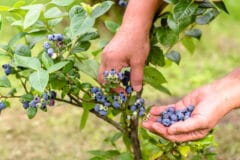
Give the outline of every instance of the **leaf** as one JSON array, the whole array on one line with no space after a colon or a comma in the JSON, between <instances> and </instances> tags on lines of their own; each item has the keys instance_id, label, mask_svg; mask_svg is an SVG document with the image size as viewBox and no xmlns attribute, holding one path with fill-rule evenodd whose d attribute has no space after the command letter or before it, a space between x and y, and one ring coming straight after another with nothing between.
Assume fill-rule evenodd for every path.
<instances>
[{"instance_id":1,"label":"leaf","mask_svg":"<svg viewBox=\"0 0 240 160\"><path fill-rule=\"evenodd\" d=\"M62 61L64 62L60 62L51 66L47 69L47 72L50 74L59 70L65 66L65 65L69 63L68 61Z\"/></svg>"},{"instance_id":2,"label":"leaf","mask_svg":"<svg viewBox=\"0 0 240 160\"><path fill-rule=\"evenodd\" d=\"M39 60L37 59L39 58L29 57L22 56L15 54L14 57L14 64L15 62L16 66L19 66L32 69L37 70L41 68L41 64Z\"/></svg>"},{"instance_id":3,"label":"leaf","mask_svg":"<svg viewBox=\"0 0 240 160\"><path fill-rule=\"evenodd\" d=\"M79 38L80 39L78 40L83 42L84 41L88 41L96 39L100 37L98 33L96 32L89 32L83 35Z\"/></svg>"},{"instance_id":4,"label":"leaf","mask_svg":"<svg viewBox=\"0 0 240 160\"><path fill-rule=\"evenodd\" d=\"M31 50L29 46L27 45L22 44L24 45L18 45L15 51L15 54L22 56L29 57L31 57Z\"/></svg>"},{"instance_id":5,"label":"leaf","mask_svg":"<svg viewBox=\"0 0 240 160\"><path fill-rule=\"evenodd\" d=\"M198 6L197 4L191 2L191 0L184 0L186 1L181 1L176 4L173 10L173 15L176 20L181 20L187 17L188 17L192 16L195 12L197 10Z\"/></svg>"},{"instance_id":6,"label":"leaf","mask_svg":"<svg viewBox=\"0 0 240 160\"><path fill-rule=\"evenodd\" d=\"M0 8L0 12L6 12L10 10L11 8L7 6L2 6L1 4Z\"/></svg>"},{"instance_id":7,"label":"leaf","mask_svg":"<svg viewBox=\"0 0 240 160\"><path fill-rule=\"evenodd\" d=\"M109 10L114 3L111 1L106 1L104 2L103 2L96 6L93 10L91 16L95 18L97 18L101 16Z\"/></svg>"},{"instance_id":8,"label":"leaf","mask_svg":"<svg viewBox=\"0 0 240 160\"><path fill-rule=\"evenodd\" d=\"M108 20L107 20L103 23L105 23L105 25L109 31L114 32L112 33L116 33L118 29L120 26L120 25L115 22Z\"/></svg>"},{"instance_id":9,"label":"leaf","mask_svg":"<svg viewBox=\"0 0 240 160\"><path fill-rule=\"evenodd\" d=\"M229 12L223 0L218 0L220 1L213 1L213 2L217 7L225 12L225 13L229 14Z\"/></svg>"},{"instance_id":10,"label":"leaf","mask_svg":"<svg viewBox=\"0 0 240 160\"><path fill-rule=\"evenodd\" d=\"M112 158L113 158L121 154L120 153L118 150L110 150L106 151L98 150L91 150L93 151L88 151L90 154L104 158L109 158L107 159Z\"/></svg>"},{"instance_id":11,"label":"leaf","mask_svg":"<svg viewBox=\"0 0 240 160\"><path fill-rule=\"evenodd\" d=\"M174 50L172 50L165 55L169 60L170 60L174 62L179 65L181 58L181 56L179 52Z\"/></svg>"},{"instance_id":12,"label":"leaf","mask_svg":"<svg viewBox=\"0 0 240 160\"><path fill-rule=\"evenodd\" d=\"M156 86L167 82L165 78L164 77L161 72L160 72L156 69L152 67L148 66L147 65L144 69L144 82L152 86Z\"/></svg>"},{"instance_id":13,"label":"leaf","mask_svg":"<svg viewBox=\"0 0 240 160\"><path fill-rule=\"evenodd\" d=\"M125 153L121 153L117 158L117 160L133 160L134 159L131 153L127 152L123 152Z\"/></svg>"},{"instance_id":14,"label":"leaf","mask_svg":"<svg viewBox=\"0 0 240 160\"><path fill-rule=\"evenodd\" d=\"M13 6L15 8L19 8L23 6L26 2L23 0L19 0L21 1L17 1Z\"/></svg>"},{"instance_id":15,"label":"leaf","mask_svg":"<svg viewBox=\"0 0 240 160\"><path fill-rule=\"evenodd\" d=\"M28 118L30 119L34 118L37 113L37 108L35 107L29 107L27 111Z\"/></svg>"},{"instance_id":16,"label":"leaf","mask_svg":"<svg viewBox=\"0 0 240 160\"><path fill-rule=\"evenodd\" d=\"M48 68L53 65L54 65L54 63L52 59L46 54L48 53L43 53L42 55L42 59L43 65L47 68Z\"/></svg>"},{"instance_id":17,"label":"leaf","mask_svg":"<svg viewBox=\"0 0 240 160\"><path fill-rule=\"evenodd\" d=\"M68 6L72 4L75 0L53 0L50 2L59 6Z\"/></svg>"},{"instance_id":18,"label":"leaf","mask_svg":"<svg viewBox=\"0 0 240 160\"><path fill-rule=\"evenodd\" d=\"M30 6L30 8L26 15L25 16L23 25L24 27L24 29L26 29L31 26L36 22L37 22L37 21L40 16L43 6L42 4L38 4Z\"/></svg>"},{"instance_id":19,"label":"leaf","mask_svg":"<svg viewBox=\"0 0 240 160\"><path fill-rule=\"evenodd\" d=\"M22 95L20 99L21 99L22 102L25 101L31 102L29 101L33 100L34 96L31 94L24 94L26 95Z\"/></svg>"},{"instance_id":20,"label":"leaf","mask_svg":"<svg viewBox=\"0 0 240 160\"><path fill-rule=\"evenodd\" d=\"M49 9L44 13L44 17L48 19L54 18L58 18L62 16L63 16L63 14L61 10L57 7L53 7Z\"/></svg>"},{"instance_id":21,"label":"leaf","mask_svg":"<svg viewBox=\"0 0 240 160\"><path fill-rule=\"evenodd\" d=\"M179 34L173 31L168 28L164 28L162 27L158 29L157 32L157 38L159 42L165 46L171 46L175 44L178 40L179 38Z\"/></svg>"},{"instance_id":22,"label":"leaf","mask_svg":"<svg viewBox=\"0 0 240 160\"><path fill-rule=\"evenodd\" d=\"M0 13L0 32L2 28L2 15Z\"/></svg>"},{"instance_id":23,"label":"leaf","mask_svg":"<svg viewBox=\"0 0 240 160\"><path fill-rule=\"evenodd\" d=\"M36 71L29 76L29 81L31 86L36 90L40 92L44 92L45 89L47 85L49 80L49 76L48 72L42 69L38 69L40 70Z\"/></svg>"},{"instance_id":24,"label":"leaf","mask_svg":"<svg viewBox=\"0 0 240 160\"><path fill-rule=\"evenodd\" d=\"M70 11L69 15L70 17L71 22L70 23L70 28L71 38L73 39L78 36L80 36L92 31L93 30L93 26L95 22L95 18L88 16L87 17L87 13L82 6L74 6Z\"/></svg>"},{"instance_id":25,"label":"leaf","mask_svg":"<svg viewBox=\"0 0 240 160\"><path fill-rule=\"evenodd\" d=\"M71 51L71 54L80 53L85 51L88 50L91 45L91 43L87 41L83 41L85 42L79 43L76 45L74 47Z\"/></svg>"},{"instance_id":26,"label":"leaf","mask_svg":"<svg viewBox=\"0 0 240 160\"><path fill-rule=\"evenodd\" d=\"M99 63L95 60L86 60L84 61L83 61L79 64L77 65L78 69L91 77L96 80L97 79L99 67Z\"/></svg>"},{"instance_id":27,"label":"leaf","mask_svg":"<svg viewBox=\"0 0 240 160\"><path fill-rule=\"evenodd\" d=\"M94 108L95 104L96 103L92 103L84 102L82 103L83 109L84 110L81 117L80 126L80 128L81 130L85 128L88 118L90 110Z\"/></svg>"},{"instance_id":28,"label":"leaf","mask_svg":"<svg viewBox=\"0 0 240 160\"><path fill-rule=\"evenodd\" d=\"M186 145L179 145L178 148L178 150L182 156L186 158L188 154L190 151L190 146Z\"/></svg>"},{"instance_id":29,"label":"leaf","mask_svg":"<svg viewBox=\"0 0 240 160\"><path fill-rule=\"evenodd\" d=\"M8 46L11 46L15 44L15 43L26 35L28 34L25 32L21 32L12 37L8 43Z\"/></svg>"},{"instance_id":30,"label":"leaf","mask_svg":"<svg viewBox=\"0 0 240 160\"><path fill-rule=\"evenodd\" d=\"M200 40L202 35L202 31L199 29L193 29L185 31L185 35L195 38L199 40Z\"/></svg>"},{"instance_id":31,"label":"leaf","mask_svg":"<svg viewBox=\"0 0 240 160\"><path fill-rule=\"evenodd\" d=\"M210 10L203 15L197 16L196 21L196 23L200 25L204 25L210 23L219 13L216 9L212 9Z\"/></svg>"},{"instance_id":32,"label":"leaf","mask_svg":"<svg viewBox=\"0 0 240 160\"><path fill-rule=\"evenodd\" d=\"M10 88L11 86L11 84L8 78L6 77L8 76L2 76L4 77L0 77L0 87Z\"/></svg>"},{"instance_id":33,"label":"leaf","mask_svg":"<svg viewBox=\"0 0 240 160\"><path fill-rule=\"evenodd\" d=\"M196 46L193 40L195 39L188 37L187 37L183 39L182 42L182 43L187 50L191 53L194 53Z\"/></svg>"},{"instance_id":34,"label":"leaf","mask_svg":"<svg viewBox=\"0 0 240 160\"><path fill-rule=\"evenodd\" d=\"M150 52L148 58L148 62L153 63L151 64L159 66L163 66L165 65L165 61L162 49L160 47L156 46L151 46Z\"/></svg>"}]
</instances>

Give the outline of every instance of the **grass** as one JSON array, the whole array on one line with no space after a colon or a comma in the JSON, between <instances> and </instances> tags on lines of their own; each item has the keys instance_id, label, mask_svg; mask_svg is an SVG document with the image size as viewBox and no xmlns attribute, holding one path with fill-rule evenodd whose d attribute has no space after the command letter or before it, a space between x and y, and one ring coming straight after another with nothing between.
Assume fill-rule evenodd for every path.
<instances>
[{"instance_id":1,"label":"grass","mask_svg":"<svg viewBox=\"0 0 240 160\"><path fill-rule=\"evenodd\" d=\"M28 160L33 159L44 160L48 159L65 160L72 160L79 159L84 160L89 158L88 150L91 150L111 147L110 145L102 142L103 139L115 132L115 130L111 128L105 123L91 115L86 128L82 131L79 130L79 124L82 112L79 108L75 108L58 102L56 107L50 108L47 113L40 113L32 120L28 120L24 111L17 100L13 104L12 108L2 112L0 119L0 149L1 159L6 159L11 160L20 159ZM203 85L223 76L235 68L239 66L240 38L240 32L237 32L240 26L240 20L239 9L237 0L226 1L230 11L230 15L222 14L210 26L202 27L203 31L203 36L197 47L195 54L191 55L185 51L182 54L182 61L180 66L173 64L167 68L160 69L168 80L167 87L172 91L172 96L168 96L157 92L151 88L147 88L147 92L144 94L149 104L157 103L160 104L165 104L174 102L195 88ZM238 132L239 124L240 111L238 110L227 115L215 129L216 140L219 145L217 148L218 160L234 160L240 157L240 143L239 145L240 136ZM2 37L0 41L4 43L14 31L4 26L3 30L0 35ZM1 1L0 5L9 4L15 1ZM2 58L0 62L3 63Z\"/></svg>"}]
</instances>

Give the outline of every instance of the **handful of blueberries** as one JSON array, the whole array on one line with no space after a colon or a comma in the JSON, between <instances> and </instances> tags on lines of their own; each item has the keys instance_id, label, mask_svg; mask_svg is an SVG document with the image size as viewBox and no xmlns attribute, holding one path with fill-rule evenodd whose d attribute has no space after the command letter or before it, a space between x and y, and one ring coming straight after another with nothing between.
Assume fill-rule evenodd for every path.
<instances>
[{"instance_id":1,"label":"handful of blueberries","mask_svg":"<svg viewBox=\"0 0 240 160\"><path fill-rule=\"evenodd\" d=\"M156 121L160 123L166 127L168 127L175 123L179 121L183 121L191 117L191 115L194 109L194 106L192 105L190 105L185 108L186 109L181 110L177 110L173 107L169 106L166 110L162 112L160 116Z\"/></svg>"}]
</instances>

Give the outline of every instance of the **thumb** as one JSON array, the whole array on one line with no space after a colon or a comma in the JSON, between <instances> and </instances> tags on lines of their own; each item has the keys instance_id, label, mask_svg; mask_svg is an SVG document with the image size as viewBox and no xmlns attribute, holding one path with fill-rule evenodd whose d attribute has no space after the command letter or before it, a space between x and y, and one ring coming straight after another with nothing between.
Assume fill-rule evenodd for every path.
<instances>
[{"instance_id":1,"label":"thumb","mask_svg":"<svg viewBox=\"0 0 240 160\"><path fill-rule=\"evenodd\" d=\"M144 71L144 62L143 64L139 63L131 63L131 71L130 78L131 84L134 90L138 92L141 91L143 82L141 81L143 81Z\"/></svg>"},{"instance_id":2,"label":"thumb","mask_svg":"<svg viewBox=\"0 0 240 160\"><path fill-rule=\"evenodd\" d=\"M174 135L188 133L202 129L206 129L208 125L206 122L205 124L206 120L198 116L196 117L192 117L182 122L178 122L174 124L168 128L168 132L170 135Z\"/></svg>"}]
</instances>

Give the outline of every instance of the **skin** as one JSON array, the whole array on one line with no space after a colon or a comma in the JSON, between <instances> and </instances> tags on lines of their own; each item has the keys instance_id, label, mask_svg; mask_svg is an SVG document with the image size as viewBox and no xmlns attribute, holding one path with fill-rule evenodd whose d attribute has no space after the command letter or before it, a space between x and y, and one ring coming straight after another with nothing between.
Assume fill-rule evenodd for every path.
<instances>
[{"instance_id":1,"label":"skin","mask_svg":"<svg viewBox=\"0 0 240 160\"><path fill-rule=\"evenodd\" d=\"M130 77L132 86L135 91L141 91L142 87L143 74L145 62L148 56L150 47L149 40L149 34L154 16L159 7L163 4L163 0L149 0L146 4L146 0L130 0L127 8L124 15L123 19L122 24L116 34L103 51L102 57L102 61L100 66L99 75L98 80L99 78L100 84L104 82L103 72L106 70L108 71L112 69L119 71L124 67L131 67L131 73Z\"/></svg>"},{"instance_id":2,"label":"skin","mask_svg":"<svg viewBox=\"0 0 240 160\"><path fill-rule=\"evenodd\" d=\"M177 109L184 109L187 105L194 104L195 108L192 114L191 118L184 121L178 122L174 124L169 127L164 127L162 124L155 122L158 115L159 115L169 106L156 106L152 108L150 112L151 116L147 121L143 122L143 126L152 132L164 137L172 141L177 142L183 142L187 141L200 139L206 136L211 129L228 113L234 109L238 108L240 105L240 67L225 77L210 84L197 89L191 93L186 96L181 100L175 104L171 104Z\"/></svg>"}]
</instances>

